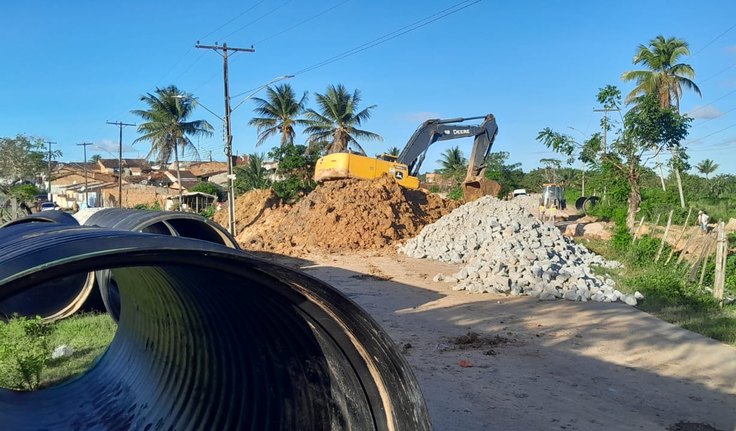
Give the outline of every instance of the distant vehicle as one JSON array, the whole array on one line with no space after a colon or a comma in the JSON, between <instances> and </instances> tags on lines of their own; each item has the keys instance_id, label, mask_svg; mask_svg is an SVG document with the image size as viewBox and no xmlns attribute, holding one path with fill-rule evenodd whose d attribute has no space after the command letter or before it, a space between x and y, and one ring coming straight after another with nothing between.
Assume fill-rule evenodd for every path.
<instances>
[{"instance_id":1,"label":"distant vehicle","mask_svg":"<svg viewBox=\"0 0 736 431\"><path fill-rule=\"evenodd\" d=\"M540 199L540 205L542 205L546 208L551 208L553 205L560 209L566 209L566 201L564 197L564 190L562 186L557 184L552 183L550 184L544 184L543 187L542 196Z\"/></svg>"},{"instance_id":2,"label":"distant vehicle","mask_svg":"<svg viewBox=\"0 0 736 431\"><path fill-rule=\"evenodd\" d=\"M56 203L52 202L42 202L40 206L40 211L46 211L57 210L60 208L59 207Z\"/></svg>"},{"instance_id":3,"label":"distant vehicle","mask_svg":"<svg viewBox=\"0 0 736 431\"><path fill-rule=\"evenodd\" d=\"M513 189L512 195L513 197L522 196L526 196L527 194L526 189L515 189L514 191Z\"/></svg>"}]
</instances>

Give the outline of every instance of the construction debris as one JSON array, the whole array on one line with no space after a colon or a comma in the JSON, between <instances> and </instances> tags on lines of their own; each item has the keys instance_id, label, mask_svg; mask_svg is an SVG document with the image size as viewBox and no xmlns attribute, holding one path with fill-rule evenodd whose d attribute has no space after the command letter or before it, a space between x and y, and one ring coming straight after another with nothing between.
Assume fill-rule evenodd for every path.
<instances>
[{"instance_id":1,"label":"construction debris","mask_svg":"<svg viewBox=\"0 0 736 431\"><path fill-rule=\"evenodd\" d=\"M433 281L443 281L455 284L453 290L466 290L470 292L499 292L514 295L528 295L544 300L560 298L576 301L624 302L634 306L642 294L625 294L615 289L615 281L610 278L594 274L593 266L613 268L621 266L618 262L608 261L562 235L554 225L542 222L515 201L502 201L488 196L462 206L436 222L425 227L417 236L398 249L413 258L426 258L465 265L457 273L449 275L437 274Z\"/></svg>"}]
</instances>

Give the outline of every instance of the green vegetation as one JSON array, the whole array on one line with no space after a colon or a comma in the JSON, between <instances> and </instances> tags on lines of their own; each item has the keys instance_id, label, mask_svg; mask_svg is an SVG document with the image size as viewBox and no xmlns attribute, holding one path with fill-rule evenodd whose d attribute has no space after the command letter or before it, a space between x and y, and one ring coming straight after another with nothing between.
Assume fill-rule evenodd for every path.
<instances>
[{"instance_id":1,"label":"green vegetation","mask_svg":"<svg viewBox=\"0 0 736 431\"><path fill-rule=\"evenodd\" d=\"M249 154L247 166L236 166L234 170L236 177L234 184L236 194L240 195L248 191L255 189L267 189L272 185L269 179L268 172L263 165L264 159L263 154L255 154Z\"/></svg>"},{"instance_id":2,"label":"green vegetation","mask_svg":"<svg viewBox=\"0 0 736 431\"><path fill-rule=\"evenodd\" d=\"M114 321L107 314L80 314L67 319L53 323L43 323L40 318L13 317L7 322L0 322L0 387L21 390L33 390L56 385L87 370L112 341L116 328ZM54 348L61 345L65 345L71 348L73 352L71 356L52 359L51 354Z\"/></svg>"},{"instance_id":3,"label":"green vegetation","mask_svg":"<svg viewBox=\"0 0 736 431\"><path fill-rule=\"evenodd\" d=\"M319 111L310 108L305 111L305 115L308 126L305 131L309 136L309 146L327 144L326 149L327 154L348 151L351 144L365 154L357 139L369 141L382 140L381 136L375 133L357 128L371 117L371 112L377 105L372 105L360 110L358 106L362 99L360 91L356 89L351 93L341 84L328 86L325 94L316 93L315 96Z\"/></svg>"},{"instance_id":4,"label":"green vegetation","mask_svg":"<svg viewBox=\"0 0 736 431\"><path fill-rule=\"evenodd\" d=\"M159 164L168 164L173 154L176 165L177 178L178 184L182 184L180 175L179 148L183 155L186 150L193 151L196 155L196 148L190 140L190 136L211 136L213 128L207 121L203 120L188 121L198 104L196 98L172 85L165 88L157 88L154 94L148 93L139 99L147 105L148 110L133 110L132 113L139 116L145 121L138 126L138 132L143 134L133 142L149 141L152 146L146 158L154 158ZM181 202L182 189L179 187L179 202Z\"/></svg>"},{"instance_id":5,"label":"green vegetation","mask_svg":"<svg viewBox=\"0 0 736 431\"><path fill-rule=\"evenodd\" d=\"M609 275L615 279L619 290L630 293L638 291L646 297L637 307L664 320L684 328L732 345L736 345L736 305L730 303L721 308L711 294L698 286L699 276L690 279L690 269L687 264L677 265L673 260L666 267L662 261L654 264L653 259L659 247L659 240L646 235L632 245L627 230L618 230L612 241L586 241L585 246L609 259L615 259L624 263L624 268L616 270L608 270ZM728 261L730 278L727 280L726 295L733 297L736 293L736 256L730 256ZM706 268L708 275L704 281L704 285L712 284L713 264ZM736 241L732 238L732 246L736 245ZM668 254L665 248L664 256Z\"/></svg>"}]
</instances>

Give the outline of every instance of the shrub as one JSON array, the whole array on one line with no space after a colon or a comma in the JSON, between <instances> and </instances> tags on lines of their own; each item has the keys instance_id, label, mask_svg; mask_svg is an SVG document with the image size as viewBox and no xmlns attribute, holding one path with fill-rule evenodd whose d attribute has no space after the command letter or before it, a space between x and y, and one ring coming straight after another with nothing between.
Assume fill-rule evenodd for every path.
<instances>
[{"instance_id":1,"label":"shrub","mask_svg":"<svg viewBox=\"0 0 736 431\"><path fill-rule=\"evenodd\" d=\"M7 323L0 323L0 361L7 372L0 375L0 386L21 390L36 390L41 380L41 375L50 357L51 352L49 347L48 338L53 331L53 327L43 322L40 317L30 318L14 315Z\"/></svg>"}]
</instances>

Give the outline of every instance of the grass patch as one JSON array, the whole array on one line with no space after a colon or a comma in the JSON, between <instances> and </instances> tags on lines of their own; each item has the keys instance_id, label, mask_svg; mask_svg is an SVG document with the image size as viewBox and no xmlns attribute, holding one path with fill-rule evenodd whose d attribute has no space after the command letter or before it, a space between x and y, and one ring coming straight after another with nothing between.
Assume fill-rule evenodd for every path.
<instances>
[{"instance_id":1,"label":"grass patch","mask_svg":"<svg viewBox=\"0 0 736 431\"><path fill-rule=\"evenodd\" d=\"M113 339L117 326L108 314L79 314L67 319L46 325L48 329L42 344L37 342L38 337L24 333L23 320L13 319L8 323L0 322L0 346L16 346L15 351L6 349L0 360L0 386L17 390L39 389L59 384L87 370L106 349ZM33 378L33 384L27 384L19 369L19 356L33 348L38 354L38 358L34 358L34 366L40 360L43 364L39 368L38 379ZM74 351L71 356L51 360L51 351L61 345L67 345Z\"/></svg>"},{"instance_id":2,"label":"grass patch","mask_svg":"<svg viewBox=\"0 0 736 431\"><path fill-rule=\"evenodd\" d=\"M595 240L581 242L591 250L609 259L621 261L625 267L618 269L597 268L596 273L608 275L616 281L618 290L629 293L640 291L646 298L636 307L668 322L719 341L736 346L736 305L731 304L720 308L718 302L707 292L699 288L697 281L693 282L689 280L686 268L672 262L666 267L661 261L655 264L650 257L652 247L651 240L640 241L623 249L610 242Z\"/></svg>"}]
</instances>

